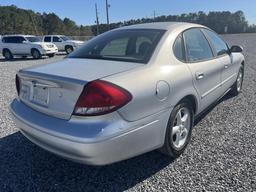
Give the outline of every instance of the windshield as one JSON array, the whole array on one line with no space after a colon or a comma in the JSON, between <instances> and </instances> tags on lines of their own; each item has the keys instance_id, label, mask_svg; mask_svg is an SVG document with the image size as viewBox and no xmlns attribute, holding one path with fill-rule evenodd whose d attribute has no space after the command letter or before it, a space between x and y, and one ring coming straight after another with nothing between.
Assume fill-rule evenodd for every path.
<instances>
[{"instance_id":1,"label":"windshield","mask_svg":"<svg viewBox=\"0 0 256 192\"><path fill-rule=\"evenodd\" d=\"M60 36L61 39L65 41L72 40L72 39L66 36Z\"/></svg>"},{"instance_id":2,"label":"windshield","mask_svg":"<svg viewBox=\"0 0 256 192\"><path fill-rule=\"evenodd\" d=\"M28 36L30 37L26 37L27 40L31 42L41 42L41 39L38 37L32 36Z\"/></svg>"},{"instance_id":3,"label":"windshield","mask_svg":"<svg viewBox=\"0 0 256 192\"><path fill-rule=\"evenodd\" d=\"M151 57L154 51L156 46L166 30L144 29L126 29L124 30L118 30L105 33L93 39L77 50L68 56L68 58L83 58L94 59L113 60L122 61L143 63L147 63Z\"/></svg>"}]
</instances>

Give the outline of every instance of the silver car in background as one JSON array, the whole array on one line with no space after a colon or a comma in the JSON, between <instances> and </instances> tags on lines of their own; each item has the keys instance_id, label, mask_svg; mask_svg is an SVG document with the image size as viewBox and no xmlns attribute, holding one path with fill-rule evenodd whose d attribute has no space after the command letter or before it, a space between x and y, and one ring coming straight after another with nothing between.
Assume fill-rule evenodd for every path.
<instances>
[{"instance_id":1,"label":"silver car in background","mask_svg":"<svg viewBox=\"0 0 256 192\"><path fill-rule=\"evenodd\" d=\"M120 28L103 34L91 40L62 61L56 63L20 70L16 76L17 98L11 103L10 108L17 126L24 136L42 148L68 159L78 162L95 165L104 165L130 158L143 153L157 149L174 158L178 157L185 149L190 139L194 119L212 104L223 96L229 91L236 96L241 91L244 72L244 58L242 54L242 48L238 46L229 47L216 33L204 26L186 23L171 23L167 22L136 25Z\"/></svg>"}]
</instances>

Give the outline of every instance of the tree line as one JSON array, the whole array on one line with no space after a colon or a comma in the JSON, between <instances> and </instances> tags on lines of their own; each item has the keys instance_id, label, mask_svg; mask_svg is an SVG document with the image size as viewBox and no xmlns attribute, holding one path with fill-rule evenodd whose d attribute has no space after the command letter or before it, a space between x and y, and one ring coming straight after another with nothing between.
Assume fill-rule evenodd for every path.
<instances>
[{"instance_id":1,"label":"tree line","mask_svg":"<svg viewBox=\"0 0 256 192\"><path fill-rule=\"evenodd\" d=\"M52 13L46 14L48 13L35 13L34 11L17 8L18 7L11 5L13 6L0 6L0 34L32 34L36 35L53 34L63 34L73 36L89 36L93 35L92 31L90 26L79 26L73 21L68 18L60 19L56 14Z\"/></svg>"},{"instance_id":2,"label":"tree line","mask_svg":"<svg viewBox=\"0 0 256 192\"><path fill-rule=\"evenodd\" d=\"M200 24L208 27L221 34L228 33L256 33L256 25L249 25L247 21L243 12L239 11L232 13L228 11L224 11L220 12L214 11L209 12L208 14L201 11L200 12L194 13L185 14L177 15L160 16L153 18L132 19L132 20L110 24L110 30L122 26L126 26L136 24L155 22L187 22ZM99 27L99 33L102 33L108 30L108 26L105 24L101 24ZM97 34L97 25L91 26L93 34Z\"/></svg>"},{"instance_id":3,"label":"tree line","mask_svg":"<svg viewBox=\"0 0 256 192\"><path fill-rule=\"evenodd\" d=\"M97 35L97 32L101 33L105 32L110 29L136 24L154 22L164 22L168 21L183 22L188 22L201 24L207 26L212 29L219 33L256 33L256 25L249 25L247 21L243 12L241 11L234 12L234 13L227 11L218 12L214 11L207 13L201 11L196 13L183 14L179 15L165 15L152 18L133 19L128 21L113 23L111 23L109 27L105 24L99 24L99 32L96 25L86 26L78 26L75 22L68 18L60 19L56 14L52 13L37 13L31 10L22 9L13 5L11 6L0 6L0 34L32 34L36 35L53 34L64 34L70 36L88 36Z\"/></svg>"}]
</instances>

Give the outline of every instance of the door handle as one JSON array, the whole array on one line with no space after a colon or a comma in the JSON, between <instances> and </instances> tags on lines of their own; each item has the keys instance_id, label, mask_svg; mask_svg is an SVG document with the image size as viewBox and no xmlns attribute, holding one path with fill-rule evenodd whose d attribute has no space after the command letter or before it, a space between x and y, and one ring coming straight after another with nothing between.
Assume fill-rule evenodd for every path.
<instances>
[{"instance_id":1,"label":"door handle","mask_svg":"<svg viewBox=\"0 0 256 192\"><path fill-rule=\"evenodd\" d=\"M229 65L225 65L224 68L224 69L228 69L229 67Z\"/></svg>"},{"instance_id":2,"label":"door handle","mask_svg":"<svg viewBox=\"0 0 256 192\"><path fill-rule=\"evenodd\" d=\"M199 80L200 80L204 78L204 74L202 73L196 73L196 79Z\"/></svg>"}]
</instances>

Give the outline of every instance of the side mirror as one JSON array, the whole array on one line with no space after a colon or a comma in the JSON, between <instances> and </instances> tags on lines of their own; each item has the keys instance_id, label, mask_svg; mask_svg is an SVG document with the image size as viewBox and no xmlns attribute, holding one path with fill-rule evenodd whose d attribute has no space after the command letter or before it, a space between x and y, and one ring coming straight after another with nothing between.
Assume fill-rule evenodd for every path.
<instances>
[{"instance_id":1,"label":"side mirror","mask_svg":"<svg viewBox=\"0 0 256 192\"><path fill-rule=\"evenodd\" d=\"M29 42L25 40L21 42L23 43L24 44L28 43Z\"/></svg>"},{"instance_id":2,"label":"side mirror","mask_svg":"<svg viewBox=\"0 0 256 192\"><path fill-rule=\"evenodd\" d=\"M243 52L243 48L241 46L235 45L231 47L230 50L231 53L239 53Z\"/></svg>"}]
</instances>

